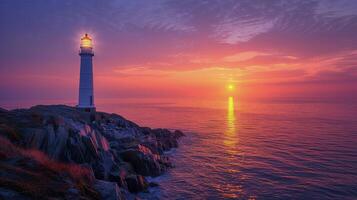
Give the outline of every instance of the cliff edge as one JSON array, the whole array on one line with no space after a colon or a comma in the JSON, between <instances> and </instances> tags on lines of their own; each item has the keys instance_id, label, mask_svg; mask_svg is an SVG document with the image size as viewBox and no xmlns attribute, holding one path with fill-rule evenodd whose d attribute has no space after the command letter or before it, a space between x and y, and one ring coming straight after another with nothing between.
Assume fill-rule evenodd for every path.
<instances>
[{"instance_id":1,"label":"cliff edge","mask_svg":"<svg viewBox=\"0 0 357 200\"><path fill-rule=\"evenodd\" d=\"M61 105L46 106L40 105L25 109L6 110L0 108L0 199L46 199L50 198L73 199L135 199L135 193L147 190L148 187L157 185L148 183L145 176L158 176L173 166L167 156L162 153L178 146L178 139L184 135L180 130L172 131L165 129L153 129L146 127L142 127L116 114L110 114L102 112L90 113L84 112L72 107Z\"/></svg>"}]
</instances>

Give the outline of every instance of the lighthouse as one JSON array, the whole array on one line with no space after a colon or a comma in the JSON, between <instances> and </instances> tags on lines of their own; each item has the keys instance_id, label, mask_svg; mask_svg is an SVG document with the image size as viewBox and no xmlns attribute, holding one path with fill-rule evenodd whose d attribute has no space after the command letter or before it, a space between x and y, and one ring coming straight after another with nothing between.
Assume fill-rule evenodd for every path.
<instances>
[{"instance_id":1,"label":"lighthouse","mask_svg":"<svg viewBox=\"0 0 357 200\"><path fill-rule=\"evenodd\" d=\"M80 57L80 70L79 93L79 99L77 107L84 110L88 112L92 112L95 111L94 99L93 84L93 66L92 59L94 55L92 41L88 34L85 34L81 39L80 45L80 49L79 53Z\"/></svg>"}]
</instances>

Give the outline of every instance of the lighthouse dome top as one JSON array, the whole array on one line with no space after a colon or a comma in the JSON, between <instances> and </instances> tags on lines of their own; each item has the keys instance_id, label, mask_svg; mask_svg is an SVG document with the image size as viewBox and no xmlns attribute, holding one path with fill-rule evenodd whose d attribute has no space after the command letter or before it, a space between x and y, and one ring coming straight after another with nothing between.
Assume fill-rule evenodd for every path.
<instances>
[{"instance_id":1,"label":"lighthouse dome top","mask_svg":"<svg viewBox=\"0 0 357 200\"><path fill-rule=\"evenodd\" d=\"M81 38L81 40L80 47L83 48L90 48L94 47L92 45L92 40L87 33Z\"/></svg>"}]
</instances>

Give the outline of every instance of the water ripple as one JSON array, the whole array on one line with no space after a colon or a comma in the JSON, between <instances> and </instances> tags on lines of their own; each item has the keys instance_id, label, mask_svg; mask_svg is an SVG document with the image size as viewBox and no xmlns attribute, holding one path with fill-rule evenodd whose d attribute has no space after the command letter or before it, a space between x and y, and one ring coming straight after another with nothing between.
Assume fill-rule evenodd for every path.
<instances>
[{"instance_id":1,"label":"water ripple","mask_svg":"<svg viewBox=\"0 0 357 200\"><path fill-rule=\"evenodd\" d=\"M308 105L290 106L289 105L274 105L274 109L269 112L264 110L239 112L228 107L227 110L198 109L180 108L180 112L175 112L178 109L161 109L156 113L150 113L159 118L160 124L152 120L154 126L162 126L174 128L185 127L187 136L180 141L180 147L171 153L172 160L176 167L165 174L154 179L159 182L161 186L157 188L152 188L150 194L141 194L143 199L150 199L156 197L163 199L357 199L357 122L355 118L357 111L348 106L331 104L327 105ZM175 113L175 118L165 118L165 112L169 112L171 117Z\"/></svg>"}]
</instances>

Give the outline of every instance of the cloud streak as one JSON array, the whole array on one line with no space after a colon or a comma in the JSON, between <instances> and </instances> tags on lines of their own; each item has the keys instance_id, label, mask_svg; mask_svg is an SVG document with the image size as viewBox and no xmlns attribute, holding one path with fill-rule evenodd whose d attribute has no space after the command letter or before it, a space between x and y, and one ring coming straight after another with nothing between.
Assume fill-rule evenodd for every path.
<instances>
[{"instance_id":1,"label":"cloud streak","mask_svg":"<svg viewBox=\"0 0 357 200\"><path fill-rule=\"evenodd\" d=\"M264 91L274 90L291 94L288 87L280 90L280 84L302 86L295 91L303 91L307 84L316 84L316 95L324 85L338 88L347 93L355 93L355 88L351 85L357 77L355 70L357 66L357 2L349 0L334 1L330 0L290 0L245 0L237 1L205 0L201 1L191 0L160 0L146 1L142 0L72 1L41 0L32 2L17 0L2 0L0 6L0 96L11 96L11 100L16 98L14 91L30 94L31 89L35 90L44 82L37 77L39 73L48 77L59 76L66 77L73 86L67 90L76 91L75 81L78 77L78 36L87 31L95 36L95 73L99 81L97 89L103 97L115 95L119 88L128 93L136 88L145 88L141 91L147 95L151 92L160 97L160 89L167 91L172 95L194 94L194 88L207 94L212 91L212 96L219 96L219 89L229 82L245 85L242 91L255 90L254 85L265 85ZM48 81L46 92L41 96L73 96L74 92L68 92L61 90L59 95L52 92L59 85L53 81ZM140 91L135 90L135 95L139 95Z\"/></svg>"}]
</instances>

